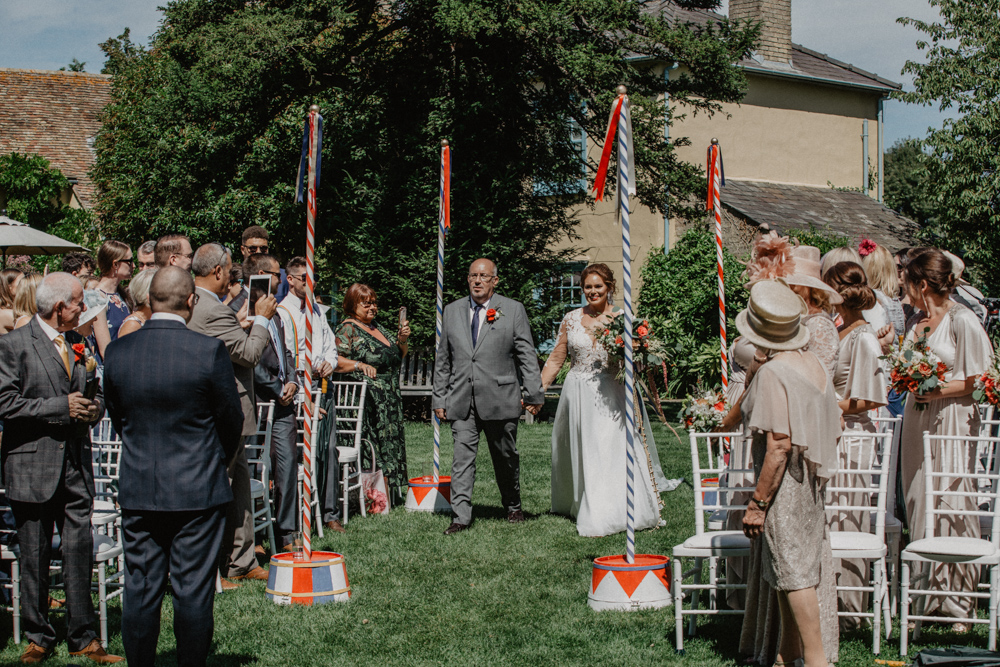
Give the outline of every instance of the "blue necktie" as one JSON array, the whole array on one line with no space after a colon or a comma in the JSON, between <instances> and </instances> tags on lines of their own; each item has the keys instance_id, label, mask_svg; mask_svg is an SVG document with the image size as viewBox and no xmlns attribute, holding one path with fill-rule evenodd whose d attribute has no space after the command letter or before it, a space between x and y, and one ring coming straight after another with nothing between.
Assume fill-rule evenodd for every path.
<instances>
[{"instance_id":1,"label":"blue necktie","mask_svg":"<svg viewBox=\"0 0 1000 667\"><path fill-rule=\"evenodd\" d=\"M478 314L483 307L481 304L475 304L471 327L473 348L476 346L479 330L479 319Z\"/></svg>"}]
</instances>

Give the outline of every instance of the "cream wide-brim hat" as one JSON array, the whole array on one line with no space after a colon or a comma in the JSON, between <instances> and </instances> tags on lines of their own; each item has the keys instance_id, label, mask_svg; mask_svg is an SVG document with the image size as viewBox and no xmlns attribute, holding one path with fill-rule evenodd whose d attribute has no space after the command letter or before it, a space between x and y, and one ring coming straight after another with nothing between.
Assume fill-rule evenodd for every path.
<instances>
[{"instance_id":1,"label":"cream wide-brim hat","mask_svg":"<svg viewBox=\"0 0 1000 667\"><path fill-rule=\"evenodd\" d=\"M964 261L961 258L946 250L941 251L950 262L952 268L951 272L956 277L956 285L970 285L971 283L963 278L965 267Z\"/></svg>"},{"instance_id":2,"label":"cream wide-brim hat","mask_svg":"<svg viewBox=\"0 0 1000 667\"><path fill-rule=\"evenodd\" d=\"M76 328L83 326L97 318L101 313L105 311L109 303L109 297L96 290L84 290L84 301L88 309L81 314Z\"/></svg>"},{"instance_id":3,"label":"cream wide-brim hat","mask_svg":"<svg viewBox=\"0 0 1000 667\"><path fill-rule=\"evenodd\" d=\"M783 351L800 349L808 343L810 337L808 328L802 325L803 305L802 299L786 285L778 281L760 281L751 286L748 306L737 315L736 322L737 329L748 341L760 348Z\"/></svg>"}]
</instances>

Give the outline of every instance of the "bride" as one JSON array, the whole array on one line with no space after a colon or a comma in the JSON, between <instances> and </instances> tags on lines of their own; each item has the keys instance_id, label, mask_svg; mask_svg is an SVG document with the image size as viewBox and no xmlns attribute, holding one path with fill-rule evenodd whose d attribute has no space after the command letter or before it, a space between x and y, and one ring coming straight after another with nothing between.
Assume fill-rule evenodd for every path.
<instances>
[{"instance_id":1,"label":"bride","mask_svg":"<svg viewBox=\"0 0 1000 667\"><path fill-rule=\"evenodd\" d=\"M604 264L593 264L584 269L580 277L587 306L567 313L560 326L557 342L542 372L543 388L547 389L554 381L569 353L571 368L564 382L554 424L552 439L552 512L576 517L578 534L593 537L609 535L626 530L626 475L625 388L615 378L617 369L610 367L606 350L595 341L592 330L623 314L609 300L616 290L612 271ZM657 526L659 521L660 500L650 466L659 481L663 478L644 407L640 406L649 454L637 432L635 446L635 528L642 529Z\"/></svg>"}]
</instances>

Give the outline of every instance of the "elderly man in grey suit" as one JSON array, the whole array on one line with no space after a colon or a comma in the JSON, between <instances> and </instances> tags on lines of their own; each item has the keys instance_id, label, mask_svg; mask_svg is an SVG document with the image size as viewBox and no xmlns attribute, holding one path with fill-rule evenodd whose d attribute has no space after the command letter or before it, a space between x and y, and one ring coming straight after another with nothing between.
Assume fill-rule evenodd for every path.
<instances>
[{"instance_id":1,"label":"elderly man in grey suit","mask_svg":"<svg viewBox=\"0 0 1000 667\"><path fill-rule=\"evenodd\" d=\"M471 497L475 478L476 458L481 432L485 432L502 501L511 523L523 522L519 481L519 454L516 447L517 426L523 404L530 413L537 414L544 400L538 363L526 313L522 303L494 294L498 279L496 263L488 259L478 259L470 266L468 278L470 296L448 304L444 310L442 333L436 354L433 397L433 407L438 418L452 420L454 452L451 480L451 501L454 517L445 534L450 535L469 528L472 518ZM525 392L522 399L521 382Z\"/></svg>"},{"instance_id":2,"label":"elderly man in grey suit","mask_svg":"<svg viewBox=\"0 0 1000 667\"><path fill-rule=\"evenodd\" d=\"M123 660L104 651L92 628L93 612L91 581L93 562L91 522L94 492L89 427L104 412L103 397L96 383L89 394L88 383L95 383L94 364L88 364L86 353L70 347L63 334L76 327L86 307L81 282L69 273L50 273L36 289L37 314L27 325L0 338L0 419L4 420L2 456L3 481L16 524L20 547L22 620L29 643L20 660L24 664L41 663L53 653L57 636L48 618L49 569L54 525L60 531L67 614L66 639L71 656L82 656L104 665Z\"/></svg>"},{"instance_id":3,"label":"elderly man in grey suit","mask_svg":"<svg viewBox=\"0 0 1000 667\"><path fill-rule=\"evenodd\" d=\"M257 414L253 383L254 369L271 340L267 322L276 312L277 303L273 296L267 295L259 300L248 331L244 329L236 314L221 301L228 288L232 260L228 250L220 244L210 243L198 248L193 257L191 269L194 273L197 299L188 326L192 330L219 339L225 344L232 362L244 417L243 437L255 435ZM254 549L254 535L249 470L243 442L227 466L234 499L227 512L221 568L223 575L229 579L267 579L267 572L257 564ZM224 588L234 587L233 582L224 582Z\"/></svg>"}]
</instances>

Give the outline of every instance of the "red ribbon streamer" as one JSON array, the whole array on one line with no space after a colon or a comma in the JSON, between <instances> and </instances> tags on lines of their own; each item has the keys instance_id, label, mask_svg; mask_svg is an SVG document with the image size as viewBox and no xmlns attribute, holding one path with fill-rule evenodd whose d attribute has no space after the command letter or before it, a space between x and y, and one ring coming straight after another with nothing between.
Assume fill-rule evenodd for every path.
<instances>
[{"instance_id":1,"label":"red ribbon streamer","mask_svg":"<svg viewBox=\"0 0 1000 667\"><path fill-rule=\"evenodd\" d=\"M450 155L450 147L446 146L442 150L443 197L444 228L447 230L450 229L450 178L451 174Z\"/></svg>"},{"instance_id":2,"label":"red ribbon streamer","mask_svg":"<svg viewBox=\"0 0 1000 667\"><path fill-rule=\"evenodd\" d=\"M717 145L710 145L707 150L708 185L707 203L706 210L710 211L713 209L714 195L714 184L715 164L717 157Z\"/></svg>"},{"instance_id":3,"label":"red ribbon streamer","mask_svg":"<svg viewBox=\"0 0 1000 667\"><path fill-rule=\"evenodd\" d=\"M596 193L595 197L596 201L602 201L604 193L606 177L611 156L614 145L614 137L617 131L617 126L624 97L620 95L610 119L602 154L594 184L593 189Z\"/></svg>"}]
</instances>

